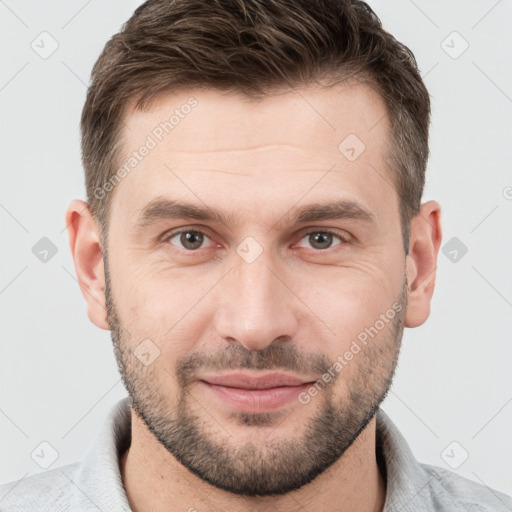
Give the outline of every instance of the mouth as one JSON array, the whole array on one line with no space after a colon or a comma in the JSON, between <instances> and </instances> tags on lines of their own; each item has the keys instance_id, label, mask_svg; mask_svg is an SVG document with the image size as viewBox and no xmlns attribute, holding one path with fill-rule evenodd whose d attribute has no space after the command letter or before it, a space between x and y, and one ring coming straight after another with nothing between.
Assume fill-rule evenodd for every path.
<instances>
[{"instance_id":1,"label":"mouth","mask_svg":"<svg viewBox=\"0 0 512 512\"><path fill-rule=\"evenodd\" d=\"M239 373L219 376L206 376L198 381L208 393L225 404L242 412L265 412L275 410L292 401L314 384L316 380L306 379L281 373L268 374L256 377L245 374Z\"/></svg>"}]
</instances>

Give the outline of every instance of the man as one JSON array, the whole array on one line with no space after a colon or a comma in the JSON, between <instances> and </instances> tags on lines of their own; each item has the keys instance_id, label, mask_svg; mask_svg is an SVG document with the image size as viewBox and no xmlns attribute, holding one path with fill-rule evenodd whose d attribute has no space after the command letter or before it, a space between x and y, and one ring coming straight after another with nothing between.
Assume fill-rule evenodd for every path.
<instances>
[{"instance_id":1,"label":"man","mask_svg":"<svg viewBox=\"0 0 512 512\"><path fill-rule=\"evenodd\" d=\"M428 318L441 239L441 207L435 200L421 204L428 155L429 97L410 51L383 30L376 15L363 2L335 0L151 0L143 5L108 43L94 68L81 123L87 202L72 200L66 214L70 245L90 320L100 328L110 330L120 371L130 398L117 403L83 461L3 486L1 511L57 510L210 511L301 510L349 511L512 510L512 498L443 469L417 462L399 431L379 407L392 384L404 327L420 327Z\"/></svg>"}]
</instances>

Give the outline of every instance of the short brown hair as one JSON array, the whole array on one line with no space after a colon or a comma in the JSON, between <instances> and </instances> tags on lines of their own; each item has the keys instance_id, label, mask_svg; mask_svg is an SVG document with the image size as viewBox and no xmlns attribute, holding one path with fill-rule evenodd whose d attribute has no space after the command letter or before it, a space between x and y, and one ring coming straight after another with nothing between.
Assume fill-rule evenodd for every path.
<instances>
[{"instance_id":1,"label":"short brown hair","mask_svg":"<svg viewBox=\"0 0 512 512\"><path fill-rule=\"evenodd\" d=\"M307 85L320 78L332 78L333 82L349 78L364 81L374 88L385 101L391 127L390 146L386 156L394 187L400 198L400 211L405 253L409 252L410 220L418 213L423 192L428 154L428 137L430 118L430 99L411 51L383 29L380 20L366 3L355 0L149 0L136 9L133 15L107 43L94 66L81 119L82 154L89 207L100 225L102 236L106 237L112 192L106 193L103 187L115 173L120 154L124 111L129 103L143 110L150 100L163 93L172 93L196 87L203 87L242 93L254 98L264 97L281 88Z\"/></svg>"}]
</instances>

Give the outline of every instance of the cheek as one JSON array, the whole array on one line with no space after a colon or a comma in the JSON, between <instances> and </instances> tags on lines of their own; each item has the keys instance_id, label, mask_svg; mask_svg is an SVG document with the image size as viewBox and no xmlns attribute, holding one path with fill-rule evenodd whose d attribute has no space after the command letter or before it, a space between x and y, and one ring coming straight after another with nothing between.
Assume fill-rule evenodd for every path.
<instances>
[{"instance_id":1,"label":"cheek","mask_svg":"<svg viewBox=\"0 0 512 512\"><path fill-rule=\"evenodd\" d=\"M393 320L398 314L396 310L399 306L397 302L401 291L399 279L389 273L353 272L353 267L336 272L330 271L330 275L337 277L332 279L315 279L315 288L310 288L309 293L303 295L304 301L318 316L321 320L310 318L319 326L321 333L317 330L319 338L319 348L331 362L331 372L339 377L336 393L347 394L350 382L358 382L358 386L382 386L396 349L393 331ZM324 324L334 331L333 335Z\"/></svg>"},{"instance_id":2,"label":"cheek","mask_svg":"<svg viewBox=\"0 0 512 512\"><path fill-rule=\"evenodd\" d=\"M159 346L162 355L168 360L176 359L190 351L201 336L205 323L208 319L204 312L205 298L212 285L212 279L206 276L190 275L181 275L177 272L148 272L137 274L133 273L129 283L125 284L124 295L120 301L124 306L121 318L126 318L126 327L130 332L134 343L139 339L149 338Z\"/></svg>"},{"instance_id":3,"label":"cheek","mask_svg":"<svg viewBox=\"0 0 512 512\"><path fill-rule=\"evenodd\" d=\"M324 274L317 273L301 283L297 294L310 309L315 312L320 320L333 330L336 334L329 333L334 343L343 341L353 336L379 319L379 315L385 313L392 305L398 295L399 288L398 281L392 282L393 276L371 266L363 267L357 268L328 268Z\"/></svg>"}]
</instances>

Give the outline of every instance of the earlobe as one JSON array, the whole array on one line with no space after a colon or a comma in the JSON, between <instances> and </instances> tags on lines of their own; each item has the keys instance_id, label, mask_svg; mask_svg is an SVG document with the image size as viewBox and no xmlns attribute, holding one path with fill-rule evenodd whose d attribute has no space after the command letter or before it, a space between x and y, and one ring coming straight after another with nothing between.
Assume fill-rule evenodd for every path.
<instances>
[{"instance_id":1,"label":"earlobe","mask_svg":"<svg viewBox=\"0 0 512 512\"><path fill-rule=\"evenodd\" d=\"M86 202L76 199L71 202L67 209L65 219L68 232L69 244L75 267L77 278L83 295L87 303L89 320L101 329L110 330L107 320L105 294L105 279L103 255L99 227L92 215Z\"/></svg>"},{"instance_id":2,"label":"earlobe","mask_svg":"<svg viewBox=\"0 0 512 512\"><path fill-rule=\"evenodd\" d=\"M419 214L414 217L411 222L410 249L406 262L409 287L408 294L408 303L405 321L405 327L416 327L422 325L430 315L430 305L434 290L437 264L437 258L442 238L441 215L441 206L435 201L429 201L421 205Z\"/></svg>"}]
</instances>

